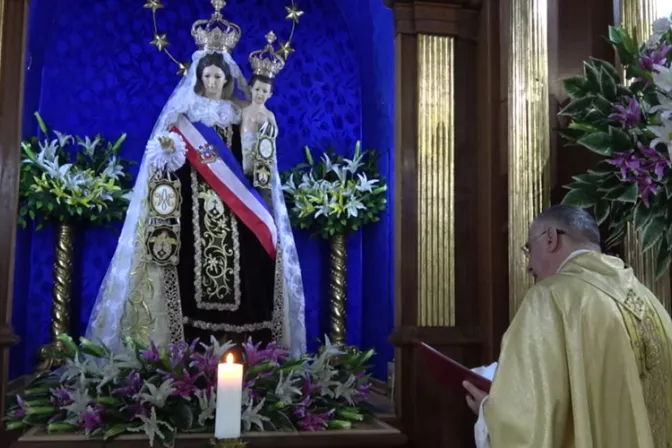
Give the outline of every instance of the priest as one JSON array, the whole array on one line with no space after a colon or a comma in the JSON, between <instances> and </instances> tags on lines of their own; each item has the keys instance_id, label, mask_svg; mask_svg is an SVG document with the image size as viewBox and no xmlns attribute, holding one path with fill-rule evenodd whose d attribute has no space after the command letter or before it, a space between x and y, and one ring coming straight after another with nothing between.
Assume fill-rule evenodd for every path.
<instances>
[{"instance_id":1,"label":"priest","mask_svg":"<svg viewBox=\"0 0 672 448\"><path fill-rule=\"evenodd\" d=\"M529 270L537 283L530 289L504 337L496 374L489 395L465 382L468 406L479 416L474 431L478 448L666 448L672 446L672 322L667 312L655 296L637 280L632 270L619 259L600 253L600 237L597 223L585 209L560 204L544 211L529 227L528 240L523 249L529 256Z\"/></svg>"}]
</instances>

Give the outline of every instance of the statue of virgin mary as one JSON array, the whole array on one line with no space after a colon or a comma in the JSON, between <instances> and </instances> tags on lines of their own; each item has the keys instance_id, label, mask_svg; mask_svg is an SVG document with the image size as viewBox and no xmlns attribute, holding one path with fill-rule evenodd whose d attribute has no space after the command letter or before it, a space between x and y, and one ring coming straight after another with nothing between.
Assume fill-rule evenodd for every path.
<instances>
[{"instance_id":1,"label":"statue of virgin mary","mask_svg":"<svg viewBox=\"0 0 672 448\"><path fill-rule=\"evenodd\" d=\"M241 35L240 27L224 19L217 7L210 20L195 21L191 31L199 50L193 54L190 68L169 99L156 122L145 151L117 248L96 300L86 334L87 338L104 343L115 352L121 350L124 339L130 337L159 345L199 339L207 343L212 335L219 340L267 342L275 341L298 357L306 351L303 286L298 258L273 151L268 186L260 192L244 168L241 134L241 107L250 103L233 97L236 90L249 97L248 85L231 54ZM276 131L262 139L274 143Z\"/></svg>"}]
</instances>

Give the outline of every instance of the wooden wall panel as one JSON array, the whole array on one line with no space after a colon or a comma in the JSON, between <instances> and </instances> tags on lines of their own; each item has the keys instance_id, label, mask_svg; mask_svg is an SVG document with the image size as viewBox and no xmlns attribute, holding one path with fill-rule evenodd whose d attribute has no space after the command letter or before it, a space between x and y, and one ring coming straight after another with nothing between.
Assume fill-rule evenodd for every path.
<instances>
[{"instance_id":1,"label":"wooden wall panel","mask_svg":"<svg viewBox=\"0 0 672 448\"><path fill-rule=\"evenodd\" d=\"M480 182L481 157L485 155L479 148L479 116L482 106L479 102L479 12L474 5L408 1L394 3L397 36L396 158L397 206L396 248L397 270L397 325L391 340L397 347L397 384L401 385L397 398L397 411L400 415L404 431L411 436L413 447L473 446L473 417L467 408L463 397L443 390L429 377L413 346L413 341L419 339L467 365L475 366L481 364L484 339L478 326L481 316L481 305L491 300L480 301L481 266L487 262L479 257L479 232L490 230L479 225L479 200L489 202L489 189L494 185L488 181L484 188ZM453 71L453 129L448 133L437 132L437 138L454 135L453 193L442 197L453 197L452 203L434 202L433 207L452 207L454 218L454 268L444 274L453 276L455 319L443 326L426 326L418 315L418 305L421 298L418 247L424 236L418 233L418 188L423 189L422 182L433 181L417 173L426 160L419 158L418 131L427 127L422 119L433 120L437 117L420 115L418 102L420 87L418 79L418 40L424 35L450 36L454 45L453 65L444 69ZM483 199L480 192L484 189L488 191Z\"/></svg>"},{"instance_id":2,"label":"wooden wall panel","mask_svg":"<svg viewBox=\"0 0 672 448\"><path fill-rule=\"evenodd\" d=\"M0 41L2 45L0 55L0 213L3 219L0 235L0 410L4 414L8 375L9 347L17 343L18 339L11 327L11 322L15 241L17 218L21 123L23 100L23 84L24 54L28 6L28 0L0 0ZM8 435L4 432L4 423L0 428L0 446L8 446Z\"/></svg>"},{"instance_id":3,"label":"wooden wall panel","mask_svg":"<svg viewBox=\"0 0 672 448\"><path fill-rule=\"evenodd\" d=\"M614 51L606 39L609 25L613 25L613 0L550 0L551 13L549 17L549 60L551 131L551 155L552 165L551 200L554 205L561 201L566 191L562 186L571 182L571 176L582 173L602 158L598 155L578 146L565 147L566 143L562 138L558 131L568 125L566 118L556 116L558 111L567 104L568 98L562 84L562 79L582 73L584 61L593 56L613 63L615 59ZM580 10L582 14L575 14Z\"/></svg>"}]
</instances>

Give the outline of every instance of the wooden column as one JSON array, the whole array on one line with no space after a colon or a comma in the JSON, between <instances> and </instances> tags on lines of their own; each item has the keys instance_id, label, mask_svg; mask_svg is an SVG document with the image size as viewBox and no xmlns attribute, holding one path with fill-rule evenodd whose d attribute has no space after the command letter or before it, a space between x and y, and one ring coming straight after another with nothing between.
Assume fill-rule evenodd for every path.
<instances>
[{"instance_id":1,"label":"wooden column","mask_svg":"<svg viewBox=\"0 0 672 448\"><path fill-rule=\"evenodd\" d=\"M0 409L4 416L6 390L8 377L9 347L17 343L18 339L11 327L11 317L13 294L13 264L14 260L20 155L21 122L23 99L23 81L25 41L28 10L28 0L0 0L0 189L0 210L4 219L0 236ZM3 424L0 430L0 446L8 446Z\"/></svg>"},{"instance_id":2,"label":"wooden column","mask_svg":"<svg viewBox=\"0 0 672 448\"><path fill-rule=\"evenodd\" d=\"M417 338L467 365L474 366L482 364L482 350L492 353L493 332L490 295L495 288L488 277L492 272L492 259L478 251L483 248L497 254L490 224L497 222L498 231L505 230L505 202L499 204L486 216L481 214L480 200L490 205L492 189L507 189L499 183L501 176L483 186L478 181L487 177L480 170L501 169L490 163L491 149L497 147L496 136L485 136L497 122L497 74L480 72L482 68L496 70L498 49L480 43L481 38L495 42L499 39L483 28L497 23L497 13L475 1L407 1L388 1L394 9L396 32L396 88L395 191L396 327L391 339L396 347L397 413L414 446L473 446L473 420L463 398L438 386L417 356L413 343ZM482 320L487 320L488 331L483 335L478 327ZM503 265L493 270L506 273L506 260ZM481 246L481 231L488 240ZM491 15L484 19L481 12L486 10ZM498 291L499 301L507 299ZM489 117L481 122L481 113Z\"/></svg>"},{"instance_id":3,"label":"wooden column","mask_svg":"<svg viewBox=\"0 0 672 448\"><path fill-rule=\"evenodd\" d=\"M527 269L527 259L521 249L527 241L529 224L550 202L550 149L548 47L548 0L510 0L504 4L506 12L502 14L502 24L506 24L502 34L502 54L507 54L507 114L509 221L509 311L511 319L515 315L526 292L533 283Z\"/></svg>"},{"instance_id":4,"label":"wooden column","mask_svg":"<svg viewBox=\"0 0 672 448\"><path fill-rule=\"evenodd\" d=\"M497 359L502 336L509 324L508 297L508 248L507 241L509 232L508 217L508 201L507 86L506 79L507 61L506 52L502 53L501 42L501 30L506 28L506 24L501 22L500 0L490 0L483 3L479 16L478 59L478 78L476 137L478 160L477 182L478 186L477 235L474 241L478 259L479 332L482 343L482 363L491 363Z\"/></svg>"}]
</instances>

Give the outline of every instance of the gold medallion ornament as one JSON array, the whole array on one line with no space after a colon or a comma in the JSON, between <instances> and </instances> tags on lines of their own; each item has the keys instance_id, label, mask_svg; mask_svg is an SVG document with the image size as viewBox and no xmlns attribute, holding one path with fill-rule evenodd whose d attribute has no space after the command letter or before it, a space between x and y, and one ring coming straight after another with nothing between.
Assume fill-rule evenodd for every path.
<instances>
[{"instance_id":1,"label":"gold medallion ornament","mask_svg":"<svg viewBox=\"0 0 672 448\"><path fill-rule=\"evenodd\" d=\"M262 189L270 189L272 185L272 166L275 154L275 138L269 136L263 135L258 140L253 151L254 161L255 162L254 166L253 183L254 187Z\"/></svg>"},{"instance_id":2,"label":"gold medallion ornament","mask_svg":"<svg viewBox=\"0 0 672 448\"><path fill-rule=\"evenodd\" d=\"M179 217L179 209L178 207L181 199L172 182L166 181L159 181L154 184L150 191L150 204L154 213L163 218L175 218Z\"/></svg>"},{"instance_id":3,"label":"gold medallion ornament","mask_svg":"<svg viewBox=\"0 0 672 448\"><path fill-rule=\"evenodd\" d=\"M180 243L180 222L182 197L181 192L181 184L179 180L174 174L161 170L154 170L150 179L148 196L149 212L145 226L145 249L149 261L160 266L177 265L179 261Z\"/></svg>"}]
</instances>

